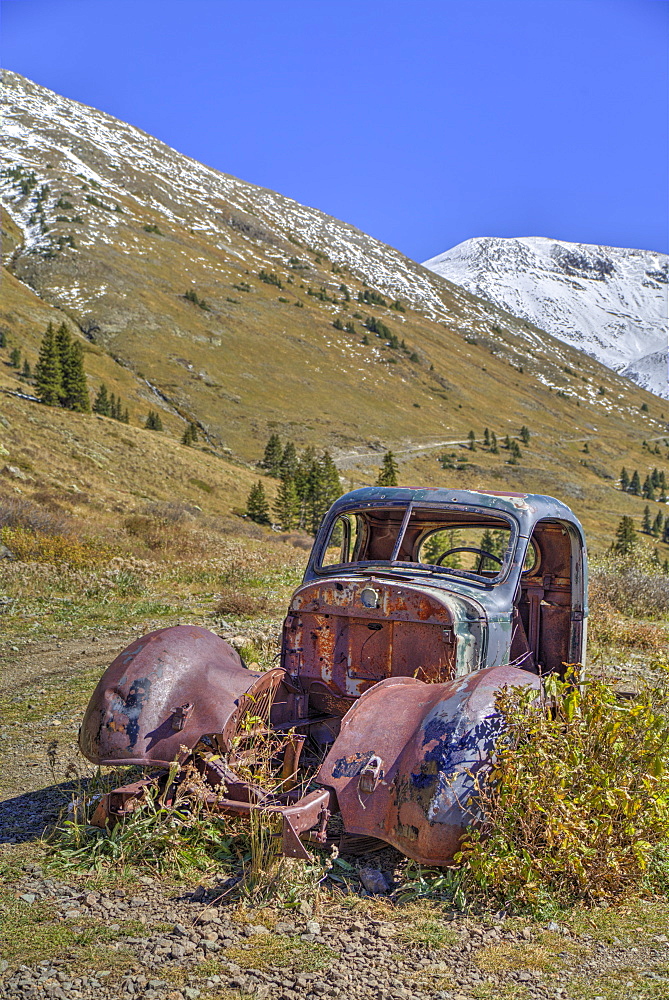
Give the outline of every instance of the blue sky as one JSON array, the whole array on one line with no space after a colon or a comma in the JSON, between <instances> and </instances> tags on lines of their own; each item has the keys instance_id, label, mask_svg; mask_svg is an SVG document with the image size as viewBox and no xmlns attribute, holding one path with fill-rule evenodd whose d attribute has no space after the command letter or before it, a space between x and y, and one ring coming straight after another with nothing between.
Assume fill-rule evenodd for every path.
<instances>
[{"instance_id":1,"label":"blue sky","mask_svg":"<svg viewBox=\"0 0 669 1000\"><path fill-rule=\"evenodd\" d=\"M132 123L187 154L225 172L278 191L349 222L421 261L470 237L539 235L580 242L669 251L668 116L668 4L663 0L336 0L22 0L2 0L2 64L45 86Z\"/></svg>"}]
</instances>

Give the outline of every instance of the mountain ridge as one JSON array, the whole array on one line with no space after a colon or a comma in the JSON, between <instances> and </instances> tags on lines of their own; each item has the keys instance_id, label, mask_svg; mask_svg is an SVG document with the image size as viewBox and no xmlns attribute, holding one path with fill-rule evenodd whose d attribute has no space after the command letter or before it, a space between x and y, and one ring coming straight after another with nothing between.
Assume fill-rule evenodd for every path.
<instances>
[{"instance_id":1,"label":"mountain ridge","mask_svg":"<svg viewBox=\"0 0 669 1000\"><path fill-rule=\"evenodd\" d=\"M568 242L544 237L501 238L478 236L424 262L425 266L451 281L589 354L660 396L669 397L667 373L667 304L668 256L657 252Z\"/></svg>"}]
</instances>

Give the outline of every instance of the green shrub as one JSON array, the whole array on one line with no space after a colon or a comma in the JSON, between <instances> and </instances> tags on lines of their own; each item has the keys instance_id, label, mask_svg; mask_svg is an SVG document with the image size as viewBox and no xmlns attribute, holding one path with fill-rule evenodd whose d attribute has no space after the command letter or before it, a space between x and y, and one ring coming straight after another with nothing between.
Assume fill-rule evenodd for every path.
<instances>
[{"instance_id":1,"label":"green shrub","mask_svg":"<svg viewBox=\"0 0 669 1000\"><path fill-rule=\"evenodd\" d=\"M464 839L456 859L464 865L463 878L469 894L482 896L518 909L614 900L638 890L655 870L658 851L669 843L669 739L668 692L648 691L621 705L611 687L599 679L580 685L549 678L546 683L546 697L540 700L531 689L504 689L497 701L507 723L498 741L492 772L478 787L475 804L480 820Z\"/></svg>"}]
</instances>

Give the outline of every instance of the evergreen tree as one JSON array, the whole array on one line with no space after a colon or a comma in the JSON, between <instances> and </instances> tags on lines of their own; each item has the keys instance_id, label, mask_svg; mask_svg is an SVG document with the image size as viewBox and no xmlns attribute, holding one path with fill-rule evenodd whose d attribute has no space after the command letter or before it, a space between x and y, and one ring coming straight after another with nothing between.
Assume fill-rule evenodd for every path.
<instances>
[{"instance_id":1,"label":"evergreen tree","mask_svg":"<svg viewBox=\"0 0 669 1000\"><path fill-rule=\"evenodd\" d=\"M41 343L38 360L35 371L35 384L38 395L42 403L52 406L59 405L61 397L61 369L55 331L50 321Z\"/></svg>"},{"instance_id":2,"label":"evergreen tree","mask_svg":"<svg viewBox=\"0 0 669 1000\"><path fill-rule=\"evenodd\" d=\"M268 440L265 448L264 455L261 465L269 475L278 478L280 474L281 462L283 455L283 449L278 434L273 433Z\"/></svg>"},{"instance_id":3,"label":"evergreen tree","mask_svg":"<svg viewBox=\"0 0 669 1000\"><path fill-rule=\"evenodd\" d=\"M651 531L654 537L659 538L662 532L663 528L664 521L664 517L661 511L658 512L653 522Z\"/></svg>"},{"instance_id":4,"label":"evergreen tree","mask_svg":"<svg viewBox=\"0 0 669 1000\"><path fill-rule=\"evenodd\" d=\"M247 499L247 506L246 513L249 518L259 524L270 524L269 511L269 506L262 482L258 481L251 489Z\"/></svg>"},{"instance_id":5,"label":"evergreen tree","mask_svg":"<svg viewBox=\"0 0 669 1000\"><path fill-rule=\"evenodd\" d=\"M621 490L626 491L629 489L630 483L630 479L625 467L623 467L621 471L620 478L620 486Z\"/></svg>"},{"instance_id":6,"label":"evergreen tree","mask_svg":"<svg viewBox=\"0 0 669 1000\"><path fill-rule=\"evenodd\" d=\"M483 441L484 447L489 448L491 443L489 429L486 427L484 430L484 437Z\"/></svg>"},{"instance_id":7,"label":"evergreen tree","mask_svg":"<svg viewBox=\"0 0 669 1000\"><path fill-rule=\"evenodd\" d=\"M280 474L281 478L288 477L292 479L296 474L298 462L295 444L290 440L286 442L280 464Z\"/></svg>"},{"instance_id":8,"label":"evergreen tree","mask_svg":"<svg viewBox=\"0 0 669 1000\"><path fill-rule=\"evenodd\" d=\"M300 507L299 520L299 527L307 529L311 521L310 514L312 503L314 481L319 473L313 468L316 464L315 451L310 445L300 455L294 475L294 481Z\"/></svg>"},{"instance_id":9,"label":"evergreen tree","mask_svg":"<svg viewBox=\"0 0 669 1000\"><path fill-rule=\"evenodd\" d=\"M480 543L480 549L494 555L496 554L496 542L490 529L486 529L481 538ZM495 569L497 565L494 560L483 558L481 561L481 570Z\"/></svg>"},{"instance_id":10,"label":"evergreen tree","mask_svg":"<svg viewBox=\"0 0 669 1000\"><path fill-rule=\"evenodd\" d=\"M659 488L660 484L660 475L657 468L654 467L650 476L650 481L654 489Z\"/></svg>"},{"instance_id":11,"label":"evergreen tree","mask_svg":"<svg viewBox=\"0 0 669 1000\"><path fill-rule=\"evenodd\" d=\"M189 422L184 431L182 438L182 444L189 446L193 445L198 440L197 430L196 426L193 422Z\"/></svg>"},{"instance_id":12,"label":"evergreen tree","mask_svg":"<svg viewBox=\"0 0 669 1000\"><path fill-rule=\"evenodd\" d=\"M650 509L648 505L646 505L644 511L642 522L642 532L646 534L650 534L652 530L652 526L650 516Z\"/></svg>"},{"instance_id":13,"label":"evergreen tree","mask_svg":"<svg viewBox=\"0 0 669 1000\"><path fill-rule=\"evenodd\" d=\"M662 536L662 540L665 544L669 544L669 515L665 520Z\"/></svg>"},{"instance_id":14,"label":"evergreen tree","mask_svg":"<svg viewBox=\"0 0 669 1000\"><path fill-rule=\"evenodd\" d=\"M32 373L31 371L31 367L27 359L24 359L22 373L23 377L30 378Z\"/></svg>"},{"instance_id":15,"label":"evergreen tree","mask_svg":"<svg viewBox=\"0 0 669 1000\"><path fill-rule=\"evenodd\" d=\"M329 452L325 451L321 459L315 463L312 476L311 491L312 500L310 529L312 533L316 533L324 516L334 502L341 494L341 485L338 471Z\"/></svg>"},{"instance_id":16,"label":"evergreen tree","mask_svg":"<svg viewBox=\"0 0 669 1000\"><path fill-rule=\"evenodd\" d=\"M94 401L93 406L93 412L106 416L111 416L111 405L106 385L102 383Z\"/></svg>"},{"instance_id":17,"label":"evergreen tree","mask_svg":"<svg viewBox=\"0 0 669 1000\"><path fill-rule=\"evenodd\" d=\"M638 470L635 469L630 482L629 491L632 494L637 496L641 494L641 484L639 475Z\"/></svg>"},{"instance_id":18,"label":"evergreen tree","mask_svg":"<svg viewBox=\"0 0 669 1000\"><path fill-rule=\"evenodd\" d=\"M622 555L626 555L630 553L636 545L637 537L632 518L628 516L623 516L616 530L616 536L615 541L612 546L614 550Z\"/></svg>"},{"instance_id":19,"label":"evergreen tree","mask_svg":"<svg viewBox=\"0 0 669 1000\"><path fill-rule=\"evenodd\" d=\"M21 353L20 348L16 347L11 350L10 356L10 366L14 368L19 368L21 364Z\"/></svg>"},{"instance_id":20,"label":"evergreen tree","mask_svg":"<svg viewBox=\"0 0 669 1000\"><path fill-rule=\"evenodd\" d=\"M145 428L157 431L162 431L163 427L161 418L159 414L153 410L149 410L145 423Z\"/></svg>"},{"instance_id":21,"label":"evergreen tree","mask_svg":"<svg viewBox=\"0 0 669 1000\"><path fill-rule=\"evenodd\" d=\"M529 445L530 439L530 432L527 426L523 425L520 430L520 437L522 441L526 446Z\"/></svg>"},{"instance_id":22,"label":"evergreen tree","mask_svg":"<svg viewBox=\"0 0 669 1000\"><path fill-rule=\"evenodd\" d=\"M122 421L124 424L129 425L130 422L129 417L129 411L127 407L126 407L123 414Z\"/></svg>"},{"instance_id":23,"label":"evergreen tree","mask_svg":"<svg viewBox=\"0 0 669 1000\"><path fill-rule=\"evenodd\" d=\"M281 527L284 531L293 530L298 524L300 512L300 504L293 478L287 475L282 477L273 510Z\"/></svg>"},{"instance_id":24,"label":"evergreen tree","mask_svg":"<svg viewBox=\"0 0 669 1000\"><path fill-rule=\"evenodd\" d=\"M499 450L497 440L494 430L491 434L491 454L498 454Z\"/></svg>"},{"instance_id":25,"label":"evergreen tree","mask_svg":"<svg viewBox=\"0 0 669 1000\"><path fill-rule=\"evenodd\" d=\"M474 431L470 430L468 433L468 444L469 450L476 451L476 440Z\"/></svg>"},{"instance_id":26,"label":"evergreen tree","mask_svg":"<svg viewBox=\"0 0 669 1000\"><path fill-rule=\"evenodd\" d=\"M389 450L384 455L381 468L376 483L377 486L388 486L390 487L397 486L397 478L398 466L394 459L393 453Z\"/></svg>"},{"instance_id":27,"label":"evergreen tree","mask_svg":"<svg viewBox=\"0 0 669 1000\"><path fill-rule=\"evenodd\" d=\"M115 393L112 392L110 395L110 407L109 405L110 412L109 414L112 419L117 419L117 401Z\"/></svg>"},{"instance_id":28,"label":"evergreen tree","mask_svg":"<svg viewBox=\"0 0 669 1000\"><path fill-rule=\"evenodd\" d=\"M69 344L65 353L61 353L62 387L61 393L62 405L68 409L78 412L88 413L91 409L84 366L84 359L83 350L79 341L70 339L68 334Z\"/></svg>"},{"instance_id":29,"label":"evergreen tree","mask_svg":"<svg viewBox=\"0 0 669 1000\"><path fill-rule=\"evenodd\" d=\"M505 449L510 449L511 447L511 440L509 435L507 434L505 437L503 445Z\"/></svg>"},{"instance_id":30,"label":"evergreen tree","mask_svg":"<svg viewBox=\"0 0 669 1000\"><path fill-rule=\"evenodd\" d=\"M5 348L7 345L6 337L6 333L4 331L0 330L0 348Z\"/></svg>"},{"instance_id":31,"label":"evergreen tree","mask_svg":"<svg viewBox=\"0 0 669 1000\"><path fill-rule=\"evenodd\" d=\"M642 490L642 494L643 498L653 501L655 500L655 492L651 481L650 476L646 476L643 486Z\"/></svg>"}]
</instances>

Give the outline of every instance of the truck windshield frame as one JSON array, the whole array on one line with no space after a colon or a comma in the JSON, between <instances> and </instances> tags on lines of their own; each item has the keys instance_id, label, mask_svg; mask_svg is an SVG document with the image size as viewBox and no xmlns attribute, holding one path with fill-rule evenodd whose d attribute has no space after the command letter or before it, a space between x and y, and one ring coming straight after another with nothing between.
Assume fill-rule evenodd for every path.
<instances>
[{"instance_id":1,"label":"truck windshield frame","mask_svg":"<svg viewBox=\"0 0 669 1000\"><path fill-rule=\"evenodd\" d=\"M312 556L312 571L319 576L356 572L377 572L445 580L449 578L478 586L497 587L506 581L513 566L520 538L520 524L513 514L479 505L422 501L380 501L353 503L335 507L320 528ZM422 562L404 557L400 558L410 524L413 532L412 549L416 558L420 548L429 537L439 531L451 531L469 527L505 528L509 531L508 542L498 572L492 575L467 569ZM396 523L398 527L390 558L354 559L353 552L347 561L325 562L329 549L333 548L332 536L336 523L344 515L360 515L366 522L365 530L370 532L370 518L377 512L388 511L388 524ZM351 536L335 543L350 550ZM403 517L390 518L391 512L401 512ZM425 524L425 530L417 530L422 519Z\"/></svg>"}]
</instances>

